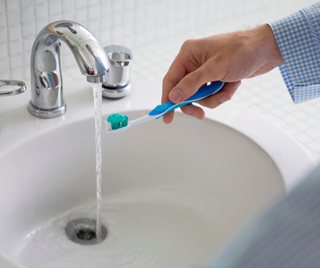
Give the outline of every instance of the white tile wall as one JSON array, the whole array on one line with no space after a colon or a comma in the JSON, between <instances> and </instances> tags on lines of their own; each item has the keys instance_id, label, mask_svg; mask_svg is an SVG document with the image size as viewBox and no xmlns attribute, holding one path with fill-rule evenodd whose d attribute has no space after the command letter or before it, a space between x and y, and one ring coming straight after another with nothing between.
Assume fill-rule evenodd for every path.
<instances>
[{"instance_id":1,"label":"white tile wall","mask_svg":"<svg viewBox=\"0 0 320 268\"><path fill-rule=\"evenodd\" d=\"M29 79L25 72L20 72L14 69L22 68L27 69L30 62L27 58L30 53L33 41L40 30L50 22L57 20L73 20L81 23L92 31L103 45L114 43L121 43L132 48L169 37L181 32L197 28L219 20L231 18L237 14L240 16L263 8L267 1L243 0L160 0L19 0L0 0L0 44L8 48L1 47L0 60L9 63L1 67L0 78L12 79L12 73L23 75L19 79ZM19 54L22 61L22 66L13 63L10 58ZM63 56L63 67L70 65ZM63 54L71 54L67 49L63 49Z\"/></svg>"},{"instance_id":2,"label":"white tile wall","mask_svg":"<svg viewBox=\"0 0 320 268\"><path fill-rule=\"evenodd\" d=\"M131 48L134 55L134 62L132 70L132 79L146 79L151 81L160 82L180 48L181 44L188 38L194 38L251 27L282 17L298 10L299 8L313 4L317 0L162 0L0 0L0 78L7 79L18 79L28 82L30 78L30 52L37 33L49 23L58 20L71 20L79 22L89 29L97 38L103 46L114 43L122 44ZM284 130L302 144L307 151L317 159L320 155L320 100L316 100L299 105L294 105L291 100L278 70L274 70L266 75L244 81L232 100L258 113ZM62 46L62 69L65 74L64 81L75 79L83 79L69 50L66 46Z\"/></svg>"}]
</instances>

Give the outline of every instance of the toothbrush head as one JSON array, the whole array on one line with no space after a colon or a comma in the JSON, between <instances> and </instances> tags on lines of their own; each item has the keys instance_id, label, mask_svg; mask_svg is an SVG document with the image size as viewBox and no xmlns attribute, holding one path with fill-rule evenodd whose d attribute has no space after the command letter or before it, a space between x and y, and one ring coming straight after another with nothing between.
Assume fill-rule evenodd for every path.
<instances>
[{"instance_id":1,"label":"toothbrush head","mask_svg":"<svg viewBox=\"0 0 320 268\"><path fill-rule=\"evenodd\" d=\"M120 114L113 114L109 116L106 121L106 130L112 132L116 130L118 130L127 126L128 126L128 117L124 115Z\"/></svg>"}]
</instances>

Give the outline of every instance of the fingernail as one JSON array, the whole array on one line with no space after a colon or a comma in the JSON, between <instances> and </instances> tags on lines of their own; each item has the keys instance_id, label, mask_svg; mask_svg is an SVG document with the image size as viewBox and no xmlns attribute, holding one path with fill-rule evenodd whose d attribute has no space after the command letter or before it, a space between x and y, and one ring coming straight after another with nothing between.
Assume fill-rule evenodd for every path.
<instances>
[{"instance_id":1,"label":"fingernail","mask_svg":"<svg viewBox=\"0 0 320 268\"><path fill-rule=\"evenodd\" d=\"M170 96L170 100L175 103L176 103L180 102L183 98L183 94L179 89L175 89L175 90L171 92Z\"/></svg>"},{"instance_id":2,"label":"fingernail","mask_svg":"<svg viewBox=\"0 0 320 268\"><path fill-rule=\"evenodd\" d=\"M232 89L235 90L240 86L241 82L242 81L239 81L237 82L232 85Z\"/></svg>"},{"instance_id":3,"label":"fingernail","mask_svg":"<svg viewBox=\"0 0 320 268\"><path fill-rule=\"evenodd\" d=\"M229 100L227 97L224 96L220 98L219 101L221 104Z\"/></svg>"}]
</instances>

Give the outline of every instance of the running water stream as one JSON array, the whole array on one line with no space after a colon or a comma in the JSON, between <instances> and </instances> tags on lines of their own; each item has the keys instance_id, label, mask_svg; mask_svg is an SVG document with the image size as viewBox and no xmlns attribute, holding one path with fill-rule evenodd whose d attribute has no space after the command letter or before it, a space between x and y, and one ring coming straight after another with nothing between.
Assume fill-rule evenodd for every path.
<instances>
[{"instance_id":1,"label":"running water stream","mask_svg":"<svg viewBox=\"0 0 320 268\"><path fill-rule=\"evenodd\" d=\"M96 158L96 194L97 198L96 225L96 231L97 243L99 243L101 239L101 204L102 200L101 187L102 182L101 173L102 158L101 149L101 130L102 114L101 110L102 102L102 83L97 83L92 85L94 100L94 105L95 111L94 109L95 121L95 136Z\"/></svg>"}]
</instances>

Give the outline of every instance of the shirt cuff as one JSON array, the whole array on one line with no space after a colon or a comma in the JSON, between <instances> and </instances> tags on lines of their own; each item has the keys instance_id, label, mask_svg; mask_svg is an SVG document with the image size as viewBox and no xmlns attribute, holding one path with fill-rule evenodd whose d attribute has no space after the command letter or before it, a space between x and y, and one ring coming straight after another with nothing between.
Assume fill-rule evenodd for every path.
<instances>
[{"instance_id":1,"label":"shirt cuff","mask_svg":"<svg viewBox=\"0 0 320 268\"><path fill-rule=\"evenodd\" d=\"M320 25L318 21L320 18L320 3L301 10L291 15L273 22L269 23L270 26L273 31L285 64L279 66L280 71L288 89L293 101L297 104L320 97L320 40L319 36L320 30Z\"/></svg>"}]
</instances>

